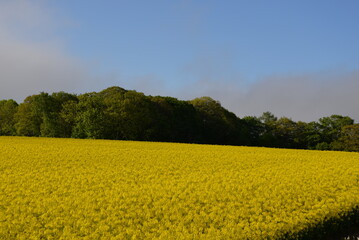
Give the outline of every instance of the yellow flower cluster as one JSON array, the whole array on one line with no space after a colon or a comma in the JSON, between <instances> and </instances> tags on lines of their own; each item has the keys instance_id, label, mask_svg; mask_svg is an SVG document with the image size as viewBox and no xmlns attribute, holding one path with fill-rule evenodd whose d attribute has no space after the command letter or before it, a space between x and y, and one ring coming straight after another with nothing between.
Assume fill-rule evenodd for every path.
<instances>
[{"instance_id":1,"label":"yellow flower cluster","mask_svg":"<svg viewBox=\"0 0 359 240\"><path fill-rule=\"evenodd\" d=\"M288 233L294 235L302 230L333 217L339 218L359 204L359 153L353 153L274 149L251 147L217 146L188 144L95 140L58 139L14 137L0 137L0 239L186 239L278 239Z\"/></svg>"}]
</instances>

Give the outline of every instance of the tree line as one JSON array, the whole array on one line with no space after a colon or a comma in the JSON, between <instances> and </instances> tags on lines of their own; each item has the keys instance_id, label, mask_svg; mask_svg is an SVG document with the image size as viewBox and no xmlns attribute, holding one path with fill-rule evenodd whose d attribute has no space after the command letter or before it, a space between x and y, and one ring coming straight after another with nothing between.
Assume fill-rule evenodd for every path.
<instances>
[{"instance_id":1,"label":"tree line","mask_svg":"<svg viewBox=\"0 0 359 240\"><path fill-rule=\"evenodd\" d=\"M170 97L154 96L147 96L142 93L117 87L111 87L99 92L94 92L77 95L64 92L58 92L50 94L43 92L39 94L29 96L20 104L13 100L0 100L0 135L17 136L30 136L129 140L156 141L213 144L255 146L305 149L359 151L359 124L354 124L354 120L348 116L334 115L308 123L300 121L296 122L286 117L278 118L269 112L263 113L260 117L250 116L239 118L233 113L223 108L219 102L209 97L203 97L185 101Z\"/></svg>"}]
</instances>

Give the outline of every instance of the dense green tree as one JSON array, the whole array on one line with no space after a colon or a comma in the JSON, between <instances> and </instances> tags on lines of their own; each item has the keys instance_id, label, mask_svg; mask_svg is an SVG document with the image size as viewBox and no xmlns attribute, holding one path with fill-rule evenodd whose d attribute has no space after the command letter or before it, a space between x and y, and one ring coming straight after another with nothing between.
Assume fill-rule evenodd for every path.
<instances>
[{"instance_id":1,"label":"dense green tree","mask_svg":"<svg viewBox=\"0 0 359 240\"><path fill-rule=\"evenodd\" d=\"M279 137L274 134L275 125L278 118L272 114L273 113L267 111L262 114L259 118L259 119L262 123L264 127L264 130L260 137L259 141L259 145L261 146L272 147L277 147L279 146L279 142L278 138Z\"/></svg>"},{"instance_id":2,"label":"dense green tree","mask_svg":"<svg viewBox=\"0 0 359 240\"><path fill-rule=\"evenodd\" d=\"M359 124L355 124L351 125L347 125L342 128L341 135L338 139L331 144L333 149L336 150L351 151L355 151L359 152Z\"/></svg>"},{"instance_id":3,"label":"dense green tree","mask_svg":"<svg viewBox=\"0 0 359 240\"><path fill-rule=\"evenodd\" d=\"M309 144L308 143L307 135L309 126L308 127L308 123L300 121L296 122L294 134L293 139L293 146L294 148L307 149Z\"/></svg>"},{"instance_id":4,"label":"dense green tree","mask_svg":"<svg viewBox=\"0 0 359 240\"><path fill-rule=\"evenodd\" d=\"M246 145L255 146L259 146L261 140L260 140L262 136L265 132L265 124L257 117L249 116L247 116L241 119L242 123L243 135L245 136L245 140L244 144Z\"/></svg>"},{"instance_id":5,"label":"dense green tree","mask_svg":"<svg viewBox=\"0 0 359 240\"><path fill-rule=\"evenodd\" d=\"M220 144L241 145L329 150L358 151L358 126L350 117L337 115L322 118L317 122L296 122L286 117L278 118L270 112L265 112L259 117L245 117L241 119L221 106L219 102L209 97L196 98L190 101L183 101L172 97L146 96L142 93L128 90L118 87L111 87L102 91L83 94L79 96L63 92L49 94L42 92L28 97L19 105L13 100L0 100L0 135L14 135L56 137L95 138L181 142Z\"/></svg>"},{"instance_id":6,"label":"dense green tree","mask_svg":"<svg viewBox=\"0 0 359 240\"><path fill-rule=\"evenodd\" d=\"M75 122L74 127L72 132L72 136L78 138L85 138L102 139L106 138L106 127L105 106L103 100L96 92L81 95L78 97L79 101L75 109L77 112L75 118ZM67 115L66 115L65 119L72 119L73 109L69 109L68 107L73 107L73 103L69 102L66 106L67 107L66 111Z\"/></svg>"},{"instance_id":7,"label":"dense green tree","mask_svg":"<svg viewBox=\"0 0 359 240\"><path fill-rule=\"evenodd\" d=\"M63 92L56 92L51 95L51 96L56 102L57 106L57 110L55 114L55 122L57 125L56 129L57 129L56 133L54 134L58 137L71 137L73 128L74 127L77 107L78 99L76 95Z\"/></svg>"},{"instance_id":8,"label":"dense green tree","mask_svg":"<svg viewBox=\"0 0 359 240\"><path fill-rule=\"evenodd\" d=\"M40 126L42 121L41 117L36 114L35 107L34 108L35 95L31 95L33 96L28 96L24 101L24 102L19 105L17 113L15 115L15 122L16 120L15 126L17 135L24 136L40 136L41 132L40 130Z\"/></svg>"},{"instance_id":9,"label":"dense green tree","mask_svg":"<svg viewBox=\"0 0 359 240\"><path fill-rule=\"evenodd\" d=\"M259 120L265 124L270 124L276 122L278 119L275 115L268 111L267 112L263 112L261 116L260 115Z\"/></svg>"},{"instance_id":10,"label":"dense green tree","mask_svg":"<svg viewBox=\"0 0 359 240\"><path fill-rule=\"evenodd\" d=\"M135 140L150 140L150 131L151 125L154 120L152 117L151 108L151 103L150 99L143 94L135 91L127 91L124 95L124 99L119 105L120 111L120 115L122 126L122 136L124 139Z\"/></svg>"},{"instance_id":11,"label":"dense green tree","mask_svg":"<svg viewBox=\"0 0 359 240\"><path fill-rule=\"evenodd\" d=\"M111 87L100 92L99 95L103 101L104 107L104 113L106 120L106 125L105 134L107 138L114 139L141 140L151 140L151 125L154 121L153 116L152 104L149 98L142 93L125 90L119 87Z\"/></svg>"},{"instance_id":12,"label":"dense green tree","mask_svg":"<svg viewBox=\"0 0 359 240\"><path fill-rule=\"evenodd\" d=\"M175 98L169 97L163 97L158 96L154 97L150 97L151 101L154 105L155 121L151 128L154 139L158 141L185 142L200 142L200 133L199 129L200 125L200 119L198 115L194 106L190 103L186 101L181 101Z\"/></svg>"},{"instance_id":13,"label":"dense green tree","mask_svg":"<svg viewBox=\"0 0 359 240\"><path fill-rule=\"evenodd\" d=\"M354 121L353 119L347 116L336 115L332 115L329 117L324 117L319 119L319 132L321 137L321 141L317 144L316 149L321 150L329 150L331 149L330 144L335 141L340 137L341 133L341 131L344 126L351 125L355 122Z\"/></svg>"},{"instance_id":14,"label":"dense green tree","mask_svg":"<svg viewBox=\"0 0 359 240\"><path fill-rule=\"evenodd\" d=\"M332 115L329 117L324 117L319 119L320 128L322 136L324 142L328 142L328 143L339 138L341 131L342 127L343 127L347 125L351 125L355 122L354 121L353 119L347 116L336 115Z\"/></svg>"},{"instance_id":15,"label":"dense green tree","mask_svg":"<svg viewBox=\"0 0 359 240\"><path fill-rule=\"evenodd\" d=\"M78 100L71 100L64 102L61 106L61 110L59 114L59 119L60 123L62 126L62 132L60 136L66 137L70 137L73 135L73 131L76 123L77 113L78 104Z\"/></svg>"},{"instance_id":16,"label":"dense green tree","mask_svg":"<svg viewBox=\"0 0 359 240\"><path fill-rule=\"evenodd\" d=\"M67 93L62 91L58 92L55 92L51 94L51 97L55 99L58 105L60 105L60 106L67 102L72 101L78 102L78 99L76 95L74 94Z\"/></svg>"},{"instance_id":17,"label":"dense green tree","mask_svg":"<svg viewBox=\"0 0 359 240\"><path fill-rule=\"evenodd\" d=\"M0 103L0 135L16 135L15 123L15 119L14 117L17 111L18 105L15 100L9 99L11 100L1 100Z\"/></svg>"},{"instance_id":18,"label":"dense green tree","mask_svg":"<svg viewBox=\"0 0 359 240\"><path fill-rule=\"evenodd\" d=\"M125 99L125 93L128 91L119 87L111 87L99 92L99 95L103 100L105 112L104 113L107 120L106 133L106 137L110 139L125 139L125 125L124 120L122 116L123 112L123 103Z\"/></svg>"},{"instance_id":19,"label":"dense green tree","mask_svg":"<svg viewBox=\"0 0 359 240\"><path fill-rule=\"evenodd\" d=\"M318 144L322 142L321 129L321 127L319 123L314 121L310 122L306 125L304 140L305 138L307 148L310 149L316 149Z\"/></svg>"},{"instance_id":20,"label":"dense green tree","mask_svg":"<svg viewBox=\"0 0 359 240\"><path fill-rule=\"evenodd\" d=\"M277 120L272 122L272 130L271 132L274 137L275 141L274 146L277 147L292 148L296 147L294 141L296 137L297 131L297 126L296 122L295 122L290 119L285 117L282 117Z\"/></svg>"},{"instance_id":21,"label":"dense green tree","mask_svg":"<svg viewBox=\"0 0 359 240\"><path fill-rule=\"evenodd\" d=\"M201 134L203 138L206 143L229 144L243 144L245 141L241 132L241 122L239 118L237 118L235 114L230 112L221 106L221 104L209 97L200 97L202 98L197 98L189 102L195 107L198 112L201 119Z\"/></svg>"},{"instance_id":22,"label":"dense green tree","mask_svg":"<svg viewBox=\"0 0 359 240\"><path fill-rule=\"evenodd\" d=\"M33 110L35 111L35 115L39 117L41 120L40 128L41 136L48 137L58 137L62 131L61 124L59 124L59 120L58 115L61 108L61 104L52 96L46 93L41 93L38 95L36 95L33 104Z\"/></svg>"},{"instance_id":23,"label":"dense green tree","mask_svg":"<svg viewBox=\"0 0 359 240\"><path fill-rule=\"evenodd\" d=\"M59 111L60 107L59 103L52 96L47 93L41 92L40 94L27 97L23 103L19 105L19 108L15 118L16 122L15 126L18 134L28 136L39 136L54 137L58 136L59 126L57 120L57 115Z\"/></svg>"}]
</instances>

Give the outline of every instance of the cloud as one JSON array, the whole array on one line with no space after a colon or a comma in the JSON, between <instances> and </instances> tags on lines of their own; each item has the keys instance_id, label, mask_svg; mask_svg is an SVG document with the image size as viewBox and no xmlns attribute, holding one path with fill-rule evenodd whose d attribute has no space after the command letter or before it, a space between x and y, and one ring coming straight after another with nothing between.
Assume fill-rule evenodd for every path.
<instances>
[{"instance_id":1,"label":"cloud","mask_svg":"<svg viewBox=\"0 0 359 240\"><path fill-rule=\"evenodd\" d=\"M82 85L82 89L89 89L94 88L97 79L89 74L90 65L76 58L67 52L62 39L56 36L56 31L59 26L66 25L69 21L65 19L53 17L52 9L43 4L45 2L35 1L16 0L14 1L4 1L0 2L0 83L0 99L5 99L12 98L18 101L22 101L26 96L38 93L41 91L51 92L56 91L61 91L76 92Z\"/></svg>"},{"instance_id":2,"label":"cloud","mask_svg":"<svg viewBox=\"0 0 359 240\"><path fill-rule=\"evenodd\" d=\"M226 96L230 95L234 97L243 94L248 85L243 77L233 64L233 56L228 50L216 51L218 52L208 51L197 57L183 68L180 74L184 80L177 90L174 91L174 95L184 98L191 99L196 97L207 96L224 99Z\"/></svg>"},{"instance_id":3,"label":"cloud","mask_svg":"<svg viewBox=\"0 0 359 240\"><path fill-rule=\"evenodd\" d=\"M359 118L359 95L357 91L359 88L359 71L345 72L338 72L328 71L328 72L291 75L278 75L264 78L249 86L244 86L242 81L229 80L217 81L210 78L203 78L186 87L189 91L184 95L191 96L209 96L220 101L225 108L236 113L238 117L251 116L260 116L264 111L269 111L279 117L285 116L297 121L315 121L322 117L329 116L335 114L349 116L358 122Z\"/></svg>"},{"instance_id":4,"label":"cloud","mask_svg":"<svg viewBox=\"0 0 359 240\"><path fill-rule=\"evenodd\" d=\"M358 107L359 99L359 95L356 90L359 89L359 71L346 72L340 71L327 71L327 72L297 75L287 75L267 77L253 85L247 93L237 98L225 99L226 103L234 111L241 115L258 115L265 111L270 111L279 117L284 116L290 117L295 120L310 121L317 120L321 117L328 116L335 114L343 115L353 117L357 122L359 119L359 111Z\"/></svg>"},{"instance_id":5,"label":"cloud","mask_svg":"<svg viewBox=\"0 0 359 240\"><path fill-rule=\"evenodd\" d=\"M86 92L99 91L105 88L115 85L144 92L145 94L160 95L166 95L165 83L155 74L143 74L136 76L122 76L118 69L113 72L101 72L101 62L81 59L71 54L66 48L66 42L61 35L61 30L68 27L79 27L72 20L61 16L56 10L49 7L43 1L9 0L10 1L0 1L0 99L14 99L19 102L23 101L25 97L42 91L51 93L61 91L80 94Z\"/></svg>"},{"instance_id":6,"label":"cloud","mask_svg":"<svg viewBox=\"0 0 359 240\"><path fill-rule=\"evenodd\" d=\"M179 71L178 76L173 76L174 79L180 79L176 83L164 81L156 74L142 74L138 76L121 76L119 72L97 75L93 69L100 69L99 63L90 63L74 56L66 49L66 41L62 38L59 30L72 24L71 19L64 18L53 9L46 5L46 1L6 0L0 2L0 99L7 99L12 98L20 102L27 96L38 93L42 91L51 92L63 91L75 93L83 93L87 91L98 91L110 86L116 85L129 89L133 89L154 95L168 95L184 99L191 99L202 96L209 96L220 101L225 108L236 113L240 117L251 115L258 116L265 111L270 111L279 117L286 116L295 120L312 121L324 116L329 116L333 114L347 115L359 122L359 95L357 91L359 87L359 71L324 71L319 73L285 74L279 74L263 78L253 83L248 83L235 64L231 49L203 49L203 53L193 61Z\"/></svg>"},{"instance_id":7,"label":"cloud","mask_svg":"<svg viewBox=\"0 0 359 240\"><path fill-rule=\"evenodd\" d=\"M241 75L240 70L235 67L233 57L229 51L220 51L215 54L211 54L207 53L197 58L185 67L183 71L187 79L182 85L173 95L183 99L191 99L202 96L209 96L221 102L222 106L235 113L238 117L251 116L259 116L266 111L270 111L278 117L285 116L297 121L317 121L319 118L336 114L349 116L359 122L359 96L358 92L359 86L359 70L352 71L344 70L329 70L315 73L289 74L280 74L264 77L253 82L250 82Z\"/></svg>"}]
</instances>

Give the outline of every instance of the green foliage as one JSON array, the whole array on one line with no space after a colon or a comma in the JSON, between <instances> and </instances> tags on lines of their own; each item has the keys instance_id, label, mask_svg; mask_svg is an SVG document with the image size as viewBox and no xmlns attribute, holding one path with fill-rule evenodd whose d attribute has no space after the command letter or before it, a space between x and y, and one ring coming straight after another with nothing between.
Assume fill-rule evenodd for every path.
<instances>
[{"instance_id":1,"label":"green foliage","mask_svg":"<svg viewBox=\"0 0 359 240\"><path fill-rule=\"evenodd\" d=\"M305 131L305 135L304 137L307 144L307 148L310 149L316 149L317 144L319 144L322 140L320 129L320 124L316 122L311 122L307 124Z\"/></svg>"},{"instance_id":2,"label":"green foliage","mask_svg":"<svg viewBox=\"0 0 359 240\"><path fill-rule=\"evenodd\" d=\"M104 109L105 111L105 106L101 97L95 93L87 93L79 96L79 102L76 107L77 113L75 119L75 124L74 129L72 135L73 137L82 138L86 138L101 139L105 138L105 121L106 119ZM73 110L70 109L69 113L70 113L69 117L71 120L71 114Z\"/></svg>"},{"instance_id":3,"label":"green foliage","mask_svg":"<svg viewBox=\"0 0 359 240\"><path fill-rule=\"evenodd\" d=\"M248 145L259 145L259 137L263 134L264 130L264 124L258 119L260 118L249 116L245 116L245 117L241 119L241 120L243 127L243 135L247 137L246 138L245 144Z\"/></svg>"},{"instance_id":4,"label":"green foliage","mask_svg":"<svg viewBox=\"0 0 359 240\"><path fill-rule=\"evenodd\" d=\"M17 111L18 105L14 100L10 99L11 100L1 100L0 103L0 135L16 135L15 122L15 121L14 117Z\"/></svg>"},{"instance_id":5,"label":"green foliage","mask_svg":"<svg viewBox=\"0 0 359 240\"><path fill-rule=\"evenodd\" d=\"M322 143L318 143L315 147L316 150L329 150L331 149L330 144L329 144L326 142L320 142Z\"/></svg>"},{"instance_id":6,"label":"green foliage","mask_svg":"<svg viewBox=\"0 0 359 240\"><path fill-rule=\"evenodd\" d=\"M56 124L56 130L57 131L53 132L52 136L59 137L71 137L72 131L72 129L74 125L74 120L76 112L76 106L78 102L78 99L76 95L63 92L56 92L51 95L51 96L55 101L57 106L56 110L52 114L52 118L53 124Z\"/></svg>"},{"instance_id":7,"label":"green foliage","mask_svg":"<svg viewBox=\"0 0 359 240\"><path fill-rule=\"evenodd\" d=\"M354 124L352 125L347 125L342 128L341 135L338 140L334 141L332 144L333 149L338 150L351 151L355 151L359 152L359 124Z\"/></svg>"},{"instance_id":8,"label":"green foliage","mask_svg":"<svg viewBox=\"0 0 359 240\"><path fill-rule=\"evenodd\" d=\"M70 100L65 102L61 105L62 107L61 111L59 113L59 121L62 126L62 136L65 137L71 137L72 135L73 129L75 125L76 121L77 113L78 100L74 100Z\"/></svg>"},{"instance_id":9,"label":"green foliage","mask_svg":"<svg viewBox=\"0 0 359 240\"><path fill-rule=\"evenodd\" d=\"M29 136L58 137L69 137L71 136L69 128L71 128L66 121L67 120L62 118L63 114L62 115L63 106L66 106L67 102L76 101L77 97L74 95L62 92L50 94L41 92L40 94L27 97L23 103L19 105L17 113L15 115L16 124L15 125L16 131L18 135Z\"/></svg>"},{"instance_id":10,"label":"green foliage","mask_svg":"<svg viewBox=\"0 0 359 240\"><path fill-rule=\"evenodd\" d=\"M320 132L322 136L322 141L325 142L329 143L334 140L336 140L340 137L342 127L349 125L352 125L354 122L354 120L347 116L335 115L333 115L329 117L324 117L319 119L320 128Z\"/></svg>"},{"instance_id":11,"label":"green foliage","mask_svg":"<svg viewBox=\"0 0 359 240\"><path fill-rule=\"evenodd\" d=\"M190 101L183 101L172 97L146 96L142 93L128 90L118 87L111 87L102 91L83 94L79 96L63 92L58 92L50 94L42 92L28 97L19 105L13 100L0 100L0 135L89 138L179 142L275 147L328 150L358 151L357 126L350 117L337 115L320 118L318 122L297 122L285 117L278 118L270 112L265 112L259 117L248 116L241 119L221 106L220 102L208 97L197 98Z\"/></svg>"},{"instance_id":12,"label":"green foliage","mask_svg":"<svg viewBox=\"0 0 359 240\"><path fill-rule=\"evenodd\" d=\"M201 134L203 138L206 143L210 143L231 144L236 145L244 143L243 135L241 132L241 122L239 118L237 118L235 114L230 112L226 109L222 107L220 103L216 101L209 97L200 97L202 98L197 98L189 102L195 107L196 111L197 110L201 120Z\"/></svg>"},{"instance_id":13,"label":"green foliage","mask_svg":"<svg viewBox=\"0 0 359 240\"><path fill-rule=\"evenodd\" d=\"M307 139L308 133L308 124L304 122L300 121L299 121L296 123L294 135L293 137L294 147L295 148L303 149L308 148L308 143Z\"/></svg>"},{"instance_id":14,"label":"green foliage","mask_svg":"<svg viewBox=\"0 0 359 240\"><path fill-rule=\"evenodd\" d=\"M280 146L288 148L293 148L295 147L294 140L296 139L297 131L297 123L288 118L284 117L283 117L272 123L273 128L272 133L274 136L276 140L277 146Z\"/></svg>"},{"instance_id":15,"label":"green foliage","mask_svg":"<svg viewBox=\"0 0 359 240\"><path fill-rule=\"evenodd\" d=\"M124 109L123 107L123 103L125 99L125 94L127 91L119 87L111 87L102 91L98 94L103 100L105 111L105 115L107 119L107 128L110 130L106 132L107 138L114 139L124 139L124 135L125 135L124 131L125 125L123 118L123 113Z\"/></svg>"},{"instance_id":16,"label":"green foliage","mask_svg":"<svg viewBox=\"0 0 359 240\"><path fill-rule=\"evenodd\" d=\"M40 136L40 131L41 119L37 114L36 116L35 106L34 108L35 95L34 95L27 97L24 101L24 102L19 105L17 113L15 115L15 119L16 123L15 126L17 135L24 136Z\"/></svg>"},{"instance_id":17,"label":"green foliage","mask_svg":"<svg viewBox=\"0 0 359 240\"><path fill-rule=\"evenodd\" d=\"M152 115L153 115L152 107L150 99L143 94L135 91L127 91L118 87L111 87L99 93L99 94L103 100L104 106L104 113L107 120L106 129L106 134L109 138L114 139L143 140L150 140L151 131L150 127L154 120Z\"/></svg>"},{"instance_id":18,"label":"green foliage","mask_svg":"<svg viewBox=\"0 0 359 240\"><path fill-rule=\"evenodd\" d=\"M185 101L181 101L177 99L170 97L163 97L158 96L150 98L153 105L154 113L154 117L155 121L151 128L152 130L152 137L157 141L184 142L200 142L200 120L196 110L194 106L189 102Z\"/></svg>"},{"instance_id":19,"label":"green foliage","mask_svg":"<svg viewBox=\"0 0 359 240\"><path fill-rule=\"evenodd\" d=\"M143 93L139 93L135 91L129 91L124 94L124 100L121 105L121 116L123 124L123 135L124 139L129 139L133 140L137 139L140 140L149 140L148 136L149 134L147 131L150 127L153 120L151 114L151 103L149 99Z\"/></svg>"},{"instance_id":20,"label":"green foliage","mask_svg":"<svg viewBox=\"0 0 359 240\"><path fill-rule=\"evenodd\" d=\"M268 112L264 112L259 118L259 120L265 124L268 124L276 122L278 120L277 117L274 116L271 112L267 111Z\"/></svg>"}]
</instances>

